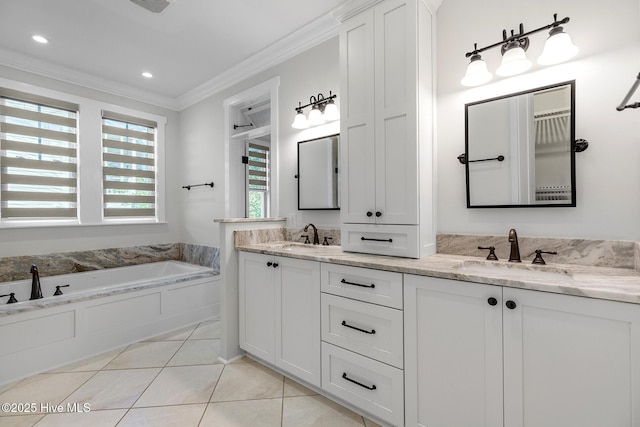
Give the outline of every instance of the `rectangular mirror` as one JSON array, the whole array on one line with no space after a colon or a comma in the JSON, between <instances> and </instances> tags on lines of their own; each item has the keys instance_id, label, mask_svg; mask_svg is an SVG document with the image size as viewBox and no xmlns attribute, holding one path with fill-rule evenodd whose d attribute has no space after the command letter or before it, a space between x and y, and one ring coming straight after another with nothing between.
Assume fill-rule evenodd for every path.
<instances>
[{"instance_id":1,"label":"rectangular mirror","mask_svg":"<svg viewBox=\"0 0 640 427\"><path fill-rule=\"evenodd\" d=\"M466 136L465 147L467 202L467 208L514 207L576 207L575 192L575 152L574 148L575 134L575 80L500 97L466 104L465 113Z\"/></svg>"},{"instance_id":2,"label":"rectangular mirror","mask_svg":"<svg viewBox=\"0 0 640 427\"><path fill-rule=\"evenodd\" d=\"M314 139L298 142L298 210L339 210L339 134Z\"/></svg>"}]
</instances>

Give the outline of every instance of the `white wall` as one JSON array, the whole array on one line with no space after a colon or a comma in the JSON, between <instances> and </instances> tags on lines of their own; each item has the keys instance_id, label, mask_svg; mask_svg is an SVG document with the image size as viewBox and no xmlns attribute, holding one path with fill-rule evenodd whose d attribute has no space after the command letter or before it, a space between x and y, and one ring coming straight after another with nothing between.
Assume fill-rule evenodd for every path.
<instances>
[{"instance_id":1,"label":"white wall","mask_svg":"<svg viewBox=\"0 0 640 427\"><path fill-rule=\"evenodd\" d=\"M0 77L44 88L167 117L165 141L168 167L166 173L166 224L132 225L104 225L0 229L0 257L41 254L71 251L165 243L180 242L181 222L181 211L177 203L180 190L180 162L176 160L181 154L178 144L178 114L173 111L75 85L66 83L6 67L0 66ZM93 143L102 144L99 140L93 141L84 139L81 144Z\"/></svg>"},{"instance_id":2,"label":"white wall","mask_svg":"<svg viewBox=\"0 0 640 427\"><path fill-rule=\"evenodd\" d=\"M640 70L640 2L636 0L616 0L606 3L593 0L483 0L445 0L437 13L438 37L438 103L438 233L488 234L507 235L509 228L515 227L521 235L529 236L640 240L640 110L615 111ZM465 203L465 181L464 168L456 158L464 149L464 104L471 102L572 79L576 79L576 137L587 139L590 145L587 151L576 154L577 208L562 208L467 209ZM512 78L495 78L490 84L470 89L459 84L468 62L464 54L473 49L473 42L480 47L495 43L501 39L503 29L516 29L521 21L527 31L552 23L554 13L558 13L559 20L569 15L571 21L564 27L580 50L577 57L567 63L549 67L534 66L529 72ZM532 36L528 56L535 61L543 47L547 35L542 32ZM500 61L499 47L482 54L490 69L494 73ZM640 101L640 92L631 101Z\"/></svg>"},{"instance_id":3,"label":"white wall","mask_svg":"<svg viewBox=\"0 0 640 427\"><path fill-rule=\"evenodd\" d=\"M225 217L225 146L225 138L223 101L228 98L274 77L280 76L279 97L279 120L275 124L279 130L278 152L279 196L279 211L273 214L287 217L293 215L299 226L311 222L319 226L339 226L339 211L297 211L297 183L294 177L297 170L297 142L339 132L339 125L335 123L301 131L291 128L297 103L308 104L310 96L322 93L326 96L330 90L339 95L335 103L340 104L338 38L335 37L287 61L220 92L180 112L179 116L181 125L180 142L184 185L215 181L214 190L206 187L184 191L179 198L183 211L184 224L182 242L189 243L219 246L218 226L213 219Z\"/></svg>"}]
</instances>

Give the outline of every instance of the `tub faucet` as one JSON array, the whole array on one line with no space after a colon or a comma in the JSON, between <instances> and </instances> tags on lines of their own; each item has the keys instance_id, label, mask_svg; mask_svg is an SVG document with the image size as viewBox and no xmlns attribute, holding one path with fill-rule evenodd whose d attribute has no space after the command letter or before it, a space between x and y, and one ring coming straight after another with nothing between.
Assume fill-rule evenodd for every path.
<instances>
[{"instance_id":1,"label":"tub faucet","mask_svg":"<svg viewBox=\"0 0 640 427\"><path fill-rule=\"evenodd\" d=\"M317 231L317 229L315 225L311 223L308 223L304 228L304 232L307 232L309 227L312 227L313 229L313 244L316 245L320 244L319 237Z\"/></svg>"},{"instance_id":2,"label":"tub faucet","mask_svg":"<svg viewBox=\"0 0 640 427\"><path fill-rule=\"evenodd\" d=\"M43 298L40 282L38 269L36 263L31 266L30 272L32 275L32 284L31 295L30 300L39 299Z\"/></svg>"},{"instance_id":3,"label":"tub faucet","mask_svg":"<svg viewBox=\"0 0 640 427\"><path fill-rule=\"evenodd\" d=\"M508 237L508 240L511 244L511 249L509 258L509 262L521 262L517 234L515 229L510 229Z\"/></svg>"}]
</instances>

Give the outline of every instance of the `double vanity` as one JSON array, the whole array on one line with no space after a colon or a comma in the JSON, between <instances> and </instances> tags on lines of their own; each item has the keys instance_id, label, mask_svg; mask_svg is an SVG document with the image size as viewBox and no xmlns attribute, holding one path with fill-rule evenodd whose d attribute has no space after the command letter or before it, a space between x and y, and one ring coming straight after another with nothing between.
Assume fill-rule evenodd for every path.
<instances>
[{"instance_id":1,"label":"double vanity","mask_svg":"<svg viewBox=\"0 0 640 427\"><path fill-rule=\"evenodd\" d=\"M343 252L339 246L305 245L294 241L239 245L240 347L255 358L322 393L368 415L382 423L397 426L542 426L583 427L620 426L637 427L640 423L640 274L636 270L562 264L532 265L528 259L520 263L441 254L415 259Z\"/></svg>"}]
</instances>

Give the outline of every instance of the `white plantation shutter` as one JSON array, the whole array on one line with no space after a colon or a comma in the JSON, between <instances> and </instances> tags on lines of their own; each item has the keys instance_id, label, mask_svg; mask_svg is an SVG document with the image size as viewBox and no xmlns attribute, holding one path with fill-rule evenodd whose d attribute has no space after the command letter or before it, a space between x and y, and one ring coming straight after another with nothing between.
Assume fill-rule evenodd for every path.
<instances>
[{"instance_id":1,"label":"white plantation shutter","mask_svg":"<svg viewBox=\"0 0 640 427\"><path fill-rule=\"evenodd\" d=\"M103 171L103 194L104 218L123 217L155 217L156 213L156 138L157 122L112 112L102 111Z\"/></svg>"},{"instance_id":2,"label":"white plantation shutter","mask_svg":"<svg viewBox=\"0 0 640 427\"><path fill-rule=\"evenodd\" d=\"M78 105L63 101L5 88L0 88L0 215L2 219L49 218L77 218L77 129Z\"/></svg>"}]
</instances>

